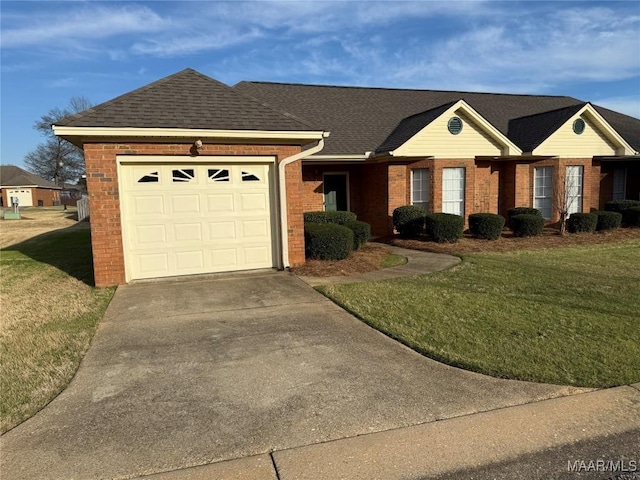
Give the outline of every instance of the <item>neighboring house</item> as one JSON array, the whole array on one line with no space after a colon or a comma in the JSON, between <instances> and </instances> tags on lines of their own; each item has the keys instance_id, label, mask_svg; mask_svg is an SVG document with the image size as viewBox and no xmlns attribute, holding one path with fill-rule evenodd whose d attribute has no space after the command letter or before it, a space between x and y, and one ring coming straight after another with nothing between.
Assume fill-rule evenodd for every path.
<instances>
[{"instance_id":1,"label":"neighboring house","mask_svg":"<svg viewBox=\"0 0 640 480\"><path fill-rule=\"evenodd\" d=\"M11 207L11 197L18 197L20 207L41 206L52 206L60 204L60 196L61 188L52 182L41 178L16 166L10 165L0 165L0 198L1 206L7 207Z\"/></svg>"},{"instance_id":2,"label":"neighboring house","mask_svg":"<svg viewBox=\"0 0 640 480\"><path fill-rule=\"evenodd\" d=\"M640 120L568 97L512 95L243 82L232 88L192 70L187 69L59 122L54 128L56 134L84 147L90 207L95 276L97 286L123 283L135 279L260 268L284 268L304 263L303 211L349 209L371 225L374 236L392 233L391 214L396 207L414 202L429 211L442 211L466 215L476 212L504 213L513 206L536 206L550 221L557 218L558 193L570 182L571 211L596 209L612 198L638 198L640 191Z\"/></svg>"}]
</instances>

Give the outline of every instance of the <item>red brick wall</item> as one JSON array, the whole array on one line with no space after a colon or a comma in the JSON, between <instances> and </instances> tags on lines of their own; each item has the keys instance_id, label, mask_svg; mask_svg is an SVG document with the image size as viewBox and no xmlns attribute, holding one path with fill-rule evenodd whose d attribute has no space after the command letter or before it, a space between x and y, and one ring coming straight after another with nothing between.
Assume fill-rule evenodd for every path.
<instances>
[{"instance_id":1,"label":"red brick wall","mask_svg":"<svg viewBox=\"0 0 640 480\"><path fill-rule=\"evenodd\" d=\"M170 155L181 156L190 155L191 143L178 144L134 143L115 144L88 143L84 146L90 209L95 280L96 286L106 286L125 283L124 257L122 239L116 155ZM301 161L286 166L287 204L290 264L296 265L304 262L304 238L302 212ZM263 155L276 156L278 162L301 151L300 146L211 144L205 144L200 151L200 155Z\"/></svg>"},{"instance_id":2,"label":"red brick wall","mask_svg":"<svg viewBox=\"0 0 640 480\"><path fill-rule=\"evenodd\" d=\"M348 173L348 179L349 207L352 212L357 214L360 220L364 214L362 207L362 193L365 187L362 181L366 170L366 166L360 165L350 165L346 164L338 165L309 165L307 164L302 166L303 192L303 209L305 212L316 211L324 211L324 205L323 173Z\"/></svg>"},{"instance_id":3,"label":"red brick wall","mask_svg":"<svg viewBox=\"0 0 640 480\"><path fill-rule=\"evenodd\" d=\"M54 206L55 202L60 202L60 190L53 190L46 188L33 188L32 191L33 205L38 207L38 202L40 199L43 203L43 206Z\"/></svg>"}]
</instances>

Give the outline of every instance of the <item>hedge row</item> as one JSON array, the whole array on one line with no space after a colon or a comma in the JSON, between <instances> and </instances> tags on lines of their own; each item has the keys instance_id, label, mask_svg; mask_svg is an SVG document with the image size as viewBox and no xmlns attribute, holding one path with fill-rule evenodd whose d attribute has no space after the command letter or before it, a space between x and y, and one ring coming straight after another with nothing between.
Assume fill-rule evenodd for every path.
<instances>
[{"instance_id":1,"label":"hedge row","mask_svg":"<svg viewBox=\"0 0 640 480\"><path fill-rule=\"evenodd\" d=\"M340 260L348 257L351 252L360 248L368 241L371 233L370 225L366 222L358 221L355 213L343 211L304 212L305 254L306 258L325 260Z\"/></svg>"},{"instance_id":2,"label":"hedge row","mask_svg":"<svg viewBox=\"0 0 640 480\"><path fill-rule=\"evenodd\" d=\"M621 214L622 216L621 226L626 227L640 227L640 213L638 213L640 208L640 200L615 200L613 201L606 202L605 207L605 211L616 212Z\"/></svg>"}]
</instances>

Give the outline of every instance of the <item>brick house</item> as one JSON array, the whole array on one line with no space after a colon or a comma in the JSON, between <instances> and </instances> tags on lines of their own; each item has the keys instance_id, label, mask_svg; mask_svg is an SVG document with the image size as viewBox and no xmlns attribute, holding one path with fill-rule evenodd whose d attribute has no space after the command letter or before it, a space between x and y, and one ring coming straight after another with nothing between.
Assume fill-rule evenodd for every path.
<instances>
[{"instance_id":1,"label":"brick house","mask_svg":"<svg viewBox=\"0 0 640 480\"><path fill-rule=\"evenodd\" d=\"M146 278L262 268L284 268L304 262L303 212L317 210L351 210L371 225L374 236L392 233L391 214L396 207L412 203L431 211L442 211L466 215L476 212L504 213L513 206L536 206L551 221L557 217L558 192L567 192L574 212L600 208L612 198L637 198L640 193L640 120L568 97L537 96L242 82L231 88L189 68L55 124L55 133L85 148L96 285L103 286Z\"/></svg>"},{"instance_id":2,"label":"brick house","mask_svg":"<svg viewBox=\"0 0 640 480\"><path fill-rule=\"evenodd\" d=\"M19 202L19 207L44 206L51 206L60 205L61 199L61 187L52 182L37 176L19 167L11 165L0 165L0 206L7 207L11 207L11 197L17 197Z\"/></svg>"}]
</instances>

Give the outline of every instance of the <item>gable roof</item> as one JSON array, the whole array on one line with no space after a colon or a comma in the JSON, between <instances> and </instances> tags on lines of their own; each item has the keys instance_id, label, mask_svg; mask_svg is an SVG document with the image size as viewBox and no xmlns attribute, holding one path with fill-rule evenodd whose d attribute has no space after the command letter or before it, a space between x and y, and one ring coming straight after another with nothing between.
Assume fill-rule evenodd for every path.
<instances>
[{"instance_id":1,"label":"gable roof","mask_svg":"<svg viewBox=\"0 0 640 480\"><path fill-rule=\"evenodd\" d=\"M586 103L582 103L559 109L514 119L509 121L508 132L510 138L521 147L524 152L531 152L581 109Z\"/></svg>"},{"instance_id":2,"label":"gable roof","mask_svg":"<svg viewBox=\"0 0 640 480\"><path fill-rule=\"evenodd\" d=\"M526 146L544 134L539 132L521 133L513 139L509 131L512 120L564 109L570 107L581 108L585 102L571 97L563 96L525 95L445 91L330 86L260 82L242 82L232 87L237 91L257 99L280 110L289 112L302 118L311 119L325 130L330 131L332 135L327 139L323 154L333 155L360 154L378 149L406 119L403 129L410 129L411 117L462 99L476 110L481 116L524 151ZM640 120L597 106L593 106L605 119L636 151L640 151Z\"/></svg>"},{"instance_id":3,"label":"gable roof","mask_svg":"<svg viewBox=\"0 0 640 480\"><path fill-rule=\"evenodd\" d=\"M280 112L254 99L248 98L224 84L191 69L186 69L89 109L61 120L55 126L74 127L146 128L164 128L230 130L299 131L318 130L310 124L292 115Z\"/></svg>"},{"instance_id":4,"label":"gable roof","mask_svg":"<svg viewBox=\"0 0 640 480\"><path fill-rule=\"evenodd\" d=\"M46 180L19 167L11 165L0 165L0 186L5 187L33 186L58 189L61 188L53 182Z\"/></svg>"},{"instance_id":5,"label":"gable roof","mask_svg":"<svg viewBox=\"0 0 640 480\"><path fill-rule=\"evenodd\" d=\"M376 153L392 151L404 144L411 138L449 109L456 102L450 102L434 109L419 113L401 120L398 125L391 133L376 149Z\"/></svg>"}]
</instances>

